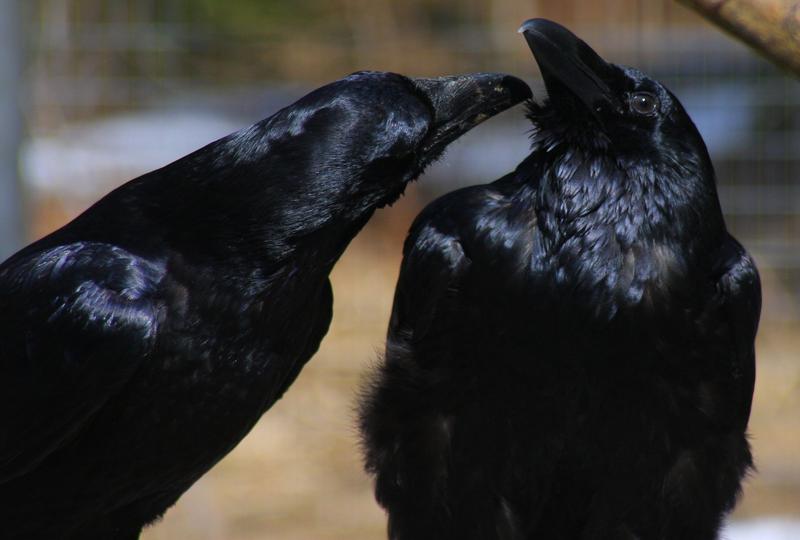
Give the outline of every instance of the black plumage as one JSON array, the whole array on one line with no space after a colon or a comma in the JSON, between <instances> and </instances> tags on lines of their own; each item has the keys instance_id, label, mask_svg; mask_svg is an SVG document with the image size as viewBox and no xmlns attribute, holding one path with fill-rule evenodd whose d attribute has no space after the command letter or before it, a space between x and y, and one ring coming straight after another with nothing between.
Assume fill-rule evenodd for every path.
<instances>
[{"instance_id":1,"label":"black plumage","mask_svg":"<svg viewBox=\"0 0 800 540\"><path fill-rule=\"evenodd\" d=\"M331 320L332 296L328 275L341 252L378 207L391 203L446 145L482 120L531 96L527 86L516 78L495 74L477 74L437 79L412 79L391 73L362 72L322 87L268 118L116 189L66 226L18 252L0 266L0 532L1 538L137 538L142 526L161 515L195 481L237 444L260 417L283 393L318 346Z\"/></svg>"},{"instance_id":2,"label":"black plumage","mask_svg":"<svg viewBox=\"0 0 800 540\"><path fill-rule=\"evenodd\" d=\"M665 87L639 71L606 63L587 45L558 24L536 18L521 28L541 68L550 98L542 104L531 103L532 152L513 172L494 182L449 193L428 206L415 221L405 245L384 358L365 391L360 415L368 471L375 475L377 499L389 514L389 537L393 540L455 539L708 540L715 539L722 519L735 504L741 481L752 463L746 432L754 381L754 342L760 310L760 286L756 268L744 249L726 230L716 190L713 167L700 135L677 99Z\"/></svg>"}]
</instances>

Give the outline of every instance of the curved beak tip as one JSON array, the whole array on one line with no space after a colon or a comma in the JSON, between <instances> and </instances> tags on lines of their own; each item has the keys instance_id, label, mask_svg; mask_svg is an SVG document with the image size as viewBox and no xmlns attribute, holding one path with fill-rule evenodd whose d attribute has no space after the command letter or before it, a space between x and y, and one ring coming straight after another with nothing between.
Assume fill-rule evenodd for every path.
<instances>
[{"instance_id":1,"label":"curved beak tip","mask_svg":"<svg viewBox=\"0 0 800 540\"><path fill-rule=\"evenodd\" d=\"M531 27L536 19L529 19L525 21L524 21L520 27L518 28L517 33L522 34L531 29Z\"/></svg>"},{"instance_id":2,"label":"curved beak tip","mask_svg":"<svg viewBox=\"0 0 800 540\"><path fill-rule=\"evenodd\" d=\"M495 88L495 91L500 92L508 92L513 100L516 102L520 102L532 98L532 92L527 83L516 77L507 75L502 78L501 85Z\"/></svg>"},{"instance_id":3,"label":"curved beak tip","mask_svg":"<svg viewBox=\"0 0 800 540\"><path fill-rule=\"evenodd\" d=\"M483 121L531 97L532 93L529 87L523 80L510 75L499 73L472 73L472 74L432 79L413 79L415 86L428 97L434 111L434 128L427 143L427 149L441 149L445 146Z\"/></svg>"},{"instance_id":4,"label":"curved beak tip","mask_svg":"<svg viewBox=\"0 0 800 540\"><path fill-rule=\"evenodd\" d=\"M549 27L554 29L561 26L554 22L546 19L538 18L533 18L527 20L523 22L521 26L518 28L517 33L522 34L538 30L540 31Z\"/></svg>"},{"instance_id":5,"label":"curved beak tip","mask_svg":"<svg viewBox=\"0 0 800 540\"><path fill-rule=\"evenodd\" d=\"M614 99L614 95L609 86L614 76L614 69L584 42L569 30L558 23L545 19L538 18L526 20L518 30L526 40L539 66L548 91L552 99L554 87L557 83L556 93L561 93L564 88L585 104L590 110L594 110L596 104Z\"/></svg>"}]
</instances>

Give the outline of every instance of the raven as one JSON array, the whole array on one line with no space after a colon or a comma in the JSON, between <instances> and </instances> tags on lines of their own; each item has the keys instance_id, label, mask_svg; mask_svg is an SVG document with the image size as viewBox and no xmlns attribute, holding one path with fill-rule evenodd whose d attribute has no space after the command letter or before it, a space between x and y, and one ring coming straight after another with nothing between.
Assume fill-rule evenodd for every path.
<instances>
[{"instance_id":1,"label":"raven","mask_svg":"<svg viewBox=\"0 0 800 540\"><path fill-rule=\"evenodd\" d=\"M492 183L460 189L433 202L416 218L407 239L389 327L385 356L366 386L359 413L367 471L375 476L376 497L388 515L391 540L459 539L708 540L716 538L721 519L732 509L752 460L746 434L754 381L754 342L760 311L760 284L755 264L739 243L726 232L711 162L700 134L675 96L641 71L604 62L587 44L555 22L533 18L520 28L539 64L548 93L546 102L529 104L533 152L512 172Z\"/></svg>"},{"instance_id":2,"label":"raven","mask_svg":"<svg viewBox=\"0 0 800 540\"><path fill-rule=\"evenodd\" d=\"M238 443L295 379L304 363L315 353L332 317L332 295L328 274L343 250L377 208L393 202L446 145L484 119L530 97L530 90L521 80L498 73L414 80L394 73L359 72L314 91L270 117L117 188L63 228L19 251L0 266L0 532L3 538L132 539Z\"/></svg>"}]
</instances>

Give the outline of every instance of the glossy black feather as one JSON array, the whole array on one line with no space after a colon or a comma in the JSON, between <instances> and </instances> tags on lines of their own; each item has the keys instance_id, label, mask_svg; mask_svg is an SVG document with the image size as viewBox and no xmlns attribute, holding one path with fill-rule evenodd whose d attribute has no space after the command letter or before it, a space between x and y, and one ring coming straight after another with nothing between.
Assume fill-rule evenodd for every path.
<instances>
[{"instance_id":1,"label":"glossy black feather","mask_svg":"<svg viewBox=\"0 0 800 540\"><path fill-rule=\"evenodd\" d=\"M0 534L4 538L137 538L141 527L161 515L194 482L239 442L261 416L285 391L317 348L331 321L332 297L328 274L345 247L378 207L391 202L447 144L481 120L529 96L524 83L512 78L489 74L421 81L386 73L358 73L315 91L267 119L213 143L165 167L124 184L60 230L23 249L0 266ZM449 100L470 100L470 106L448 111Z\"/></svg>"},{"instance_id":2,"label":"glossy black feather","mask_svg":"<svg viewBox=\"0 0 800 540\"><path fill-rule=\"evenodd\" d=\"M742 247L726 232L716 192L713 170L702 140L678 101L661 85L637 71L609 65L605 81L623 103L626 94L640 90L656 93L663 111L649 119L630 112L586 111L584 103L552 83L550 103L531 105L533 152L514 172L493 183L459 190L431 203L416 220L406 242L383 362L365 392L360 414L367 468L375 477L377 499L388 512L391 540L457 539L708 540L716 538L721 519L735 504L741 481L752 462L745 433L753 390L755 362L753 345L760 311L759 278L754 264Z\"/></svg>"}]
</instances>

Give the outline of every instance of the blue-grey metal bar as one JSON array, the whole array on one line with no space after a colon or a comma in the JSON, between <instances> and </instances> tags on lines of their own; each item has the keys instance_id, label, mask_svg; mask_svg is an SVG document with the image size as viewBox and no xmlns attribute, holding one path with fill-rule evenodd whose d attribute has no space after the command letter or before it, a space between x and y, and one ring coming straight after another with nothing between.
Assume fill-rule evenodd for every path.
<instances>
[{"instance_id":1,"label":"blue-grey metal bar","mask_svg":"<svg viewBox=\"0 0 800 540\"><path fill-rule=\"evenodd\" d=\"M23 132L22 101L24 50L23 0L0 0L0 260L4 259L19 248L23 244L25 235L24 219L25 215L19 169L19 151Z\"/></svg>"}]
</instances>

